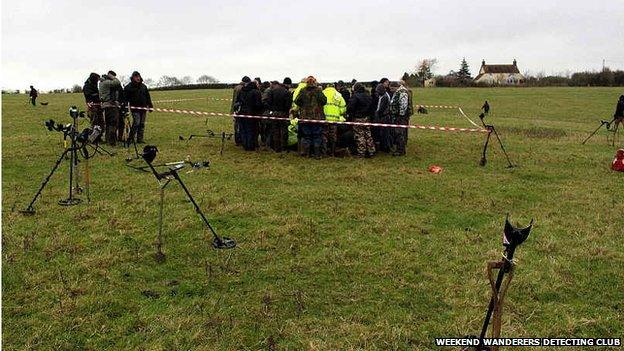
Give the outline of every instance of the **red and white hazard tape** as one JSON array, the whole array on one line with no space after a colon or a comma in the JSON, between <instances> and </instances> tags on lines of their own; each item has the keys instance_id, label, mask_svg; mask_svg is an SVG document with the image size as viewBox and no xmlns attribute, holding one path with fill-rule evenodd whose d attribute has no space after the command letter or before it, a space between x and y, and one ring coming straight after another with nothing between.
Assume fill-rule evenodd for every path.
<instances>
[{"instance_id":1,"label":"red and white hazard tape","mask_svg":"<svg viewBox=\"0 0 624 351\"><path fill-rule=\"evenodd\" d=\"M455 109L459 108L458 106L444 105L425 105L419 104L418 107L432 108L449 109Z\"/></svg>"},{"instance_id":2,"label":"red and white hazard tape","mask_svg":"<svg viewBox=\"0 0 624 351\"><path fill-rule=\"evenodd\" d=\"M426 130L433 130L457 132L483 132L488 133L488 129L478 128L466 128L448 127L436 126L414 125L407 125L363 122L344 122L321 120L299 119L299 122L304 123L332 124L341 125L366 126L389 128L421 129ZM248 118L268 120L272 120L291 121L288 117L259 116L251 115L234 115L226 113L210 112L188 110L172 109L160 108L138 107L130 106L131 109L137 109L151 111L196 115L215 116L221 116L243 118Z\"/></svg>"},{"instance_id":3,"label":"red and white hazard tape","mask_svg":"<svg viewBox=\"0 0 624 351\"><path fill-rule=\"evenodd\" d=\"M233 99L223 98L219 98L205 97L203 98L196 98L178 99L158 100L154 100L153 103L160 103L179 102L189 101L204 100L227 101L231 101Z\"/></svg>"}]
</instances>

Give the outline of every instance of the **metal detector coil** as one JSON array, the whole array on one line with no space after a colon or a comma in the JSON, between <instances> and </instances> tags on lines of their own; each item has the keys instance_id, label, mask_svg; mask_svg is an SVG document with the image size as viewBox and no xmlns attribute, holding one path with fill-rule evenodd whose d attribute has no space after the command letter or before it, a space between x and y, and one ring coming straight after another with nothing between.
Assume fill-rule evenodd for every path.
<instances>
[{"instance_id":1,"label":"metal detector coil","mask_svg":"<svg viewBox=\"0 0 624 351\"><path fill-rule=\"evenodd\" d=\"M177 172L185 166L185 161L168 163L163 165L153 165L152 163L155 159L158 152L157 146L152 145L148 145L143 148L142 157L145 161L158 181L164 180L164 184L161 184L161 214L159 222L159 231L158 250L157 257L164 257L164 255L160 250L161 244L162 222L162 210L164 198L164 190L171 180L176 180L180 185L193 205L196 211L200 216L202 220L213 236L212 243L213 248L218 249L231 249L237 246L234 239L219 236L211 225L199 206L196 202ZM155 167L168 167L168 171L158 172Z\"/></svg>"}]
</instances>

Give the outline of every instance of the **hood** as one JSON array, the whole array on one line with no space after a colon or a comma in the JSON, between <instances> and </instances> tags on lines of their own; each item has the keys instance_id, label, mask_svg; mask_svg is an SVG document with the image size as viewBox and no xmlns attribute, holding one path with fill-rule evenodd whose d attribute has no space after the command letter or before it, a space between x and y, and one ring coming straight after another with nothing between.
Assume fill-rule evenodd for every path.
<instances>
[{"instance_id":1,"label":"hood","mask_svg":"<svg viewBox=\"0 0 624 351\"><path fill-rule=\"evenodd\" d=\"M365 93L366 91L366 90L363 84L359 83L356 83L353 88L353 91L357 93Z\"/></svg>"},{"instance_id":2,"label":"hood","mask_svg":"<svg viewBox=\"0 0 624 351\"><path fill-rule=\"evenodd\" d=\"M245 91L258 90L258 88L255 82L253 81L248 83L247 83L243 86L242 90Z\"/></svg>"},{"instance_id":3,"label":"hood","mask_svg":"<svg viewBox=\"0 0 624 351\"><path fill-rule=\"evenodd\" d=\"M85 84L88 84L97 85L98 82L100 78L100 75L96 73L91 73L90 75L85 82Z\"/></svg>"},{"instance_id":4,"label":"hood","mask_svg":"<svg viewBox=\"0 0 624 351\"><path fill-rule=\"evenodd\" d=\"M317 88L317 86L315 85L308 85L303 89L311 91L313 90L316 90Z\"/></svg>"}]
</instances>

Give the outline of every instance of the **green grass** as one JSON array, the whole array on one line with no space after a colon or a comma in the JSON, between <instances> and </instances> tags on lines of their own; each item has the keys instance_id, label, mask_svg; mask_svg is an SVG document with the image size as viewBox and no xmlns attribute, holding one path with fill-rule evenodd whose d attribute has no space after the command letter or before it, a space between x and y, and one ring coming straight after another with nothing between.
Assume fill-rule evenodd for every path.
<instances>
[{"instance_id":1,"label":"green grass","mask_svg":"<svg viewBox=\"0 0 624 351\"><path fill-rule=\"evenodd\" d=\"M67 109L70 104L84 105L79 94L40 96L49 106L28 106L25 96L2 96L2 295L3 347L7 350L40 349L102 350L137 349L267 350L377 350L432 349L435 336L459 336L478 333L490 294L484 270L486 261L500 258L502 225L506 212L523 225L533 218L537 219L532 235L516 252L519 263L505 306L502 335L512 337L622 337L624 318L623 175L608 169L616 149L607 145L603 131L583 147L579 142L611 113L621 89L604 88L414 89L416 103L459 104L473 118L486 98L493 108L488 120L497 125L517 168L506 170L504 157L494 143L485 169L478 166L484 134L411 131L407 157L378 156L373 159L302 159L293 153L245 152L228 142L221 157L219 138L178 142L178 136L206 130L232 131L230 118L157 113L149 114L146 139L161 150L156 161L176 161L187 157L211 160L211 169L181 175L219 233L237 239L238 248L226 252L210 249L208 234L179 187L173 183L166 192L164 264L154 262L159 188L153 176L124 167L125 150L118 148L116 157L91 159L91 202L65 209L55 203L67 195L67 163L56 173L37 203L35 217L24 217L15 210L25 207L63 149L60 134L43 129L44 118L68 121ZM412 123L470 127L469 122L452 110L431 110L430 114L413 116ZM153 99L230 96L229 90L153 92ZM228 102L203 100L158 105L208 111L228 111ZM433 163L445 168L438 176L426 171Z\"/></svg>"}]
</instances>

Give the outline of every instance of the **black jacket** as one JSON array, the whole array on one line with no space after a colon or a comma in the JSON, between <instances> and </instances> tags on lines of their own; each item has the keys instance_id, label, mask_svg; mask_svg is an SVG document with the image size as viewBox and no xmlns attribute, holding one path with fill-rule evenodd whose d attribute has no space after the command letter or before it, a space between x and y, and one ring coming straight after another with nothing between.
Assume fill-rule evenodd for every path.
<instances>
[{"instance_id":1,"label":"black jacket","mask_svg":"<svg viewBox=\"0 0 624 351\"><path fill-rule=\"evenodd\" d=\"M616 110L614 114L614 117L618 118L620 117L624 117L624 96L621 96L616 107Z\"/></svg>"},{"instance_id":2,"label":"black jacket","mask_svg":"<svg viewBox=\"0 0 624 351\"><path fill-rule=\"evenodd\" d=\"M124 102L128 103L132 106L143 107L148 107L153 108L153 106L149 92L147 86L141 82L139 83L131 82L124 87Z\"/></svg>"},{"instance_id":3,"label":"black jacket","mask_svg":"<svg viewBox=\"0 0 624 351\"><path fill-rule=\"evenodd\" d=\"M287 115L292 106L292 95L285 86L280 84L273 88L268 92L266 100L264 101L265 109L273 112L278 115Z\"/></svg>"},{"instance_id":4,"label":"black jacket","mask_svg":"<svg viewBox=\"0 0 624 351\"><path fill-rule=\"evenodd\" d=\"M368 118L371 116L372 106L372 98L370 94L366 92L366 90L362 88L362 89L355 91L354 92L349 101L347 107L347 112L351 120L352 119L357 118L357 119Z\"/></svg>"},{"instance_id":5,"label":"black jacket","mask_svg":"<svg viewBox=\"0 0 624 351\"><path fill-rule=\"evenodd\" d=\"M350 101L351 93L348 88L347 88L344 86L337 91L340 93L347 103Z\"/></svg>"},{"instance_id":6,"label":"black jacket","mask_svg":"<svg viewBox=\"0 0 624 351\"><path fill-rule=\"evenodd\" d=\"M262 99L261 94L256 85L255 82L250 82L245 85L239 92L237 95L237 103L241 106L238 114L249 115L262 115L263 109Z\"/></svg>"},{"instance_id":7,"label":"black jacket","mask_svg":"<svg viewBox=\"0 0 624 351\"><path fill-rule=\"evenodd\" d=\"M88 103L99 103L100 101L98 85L98 75L94 76L90 76L85 82L82 90L85 97L85 101Z\"/></svg>"}]
</instances>

